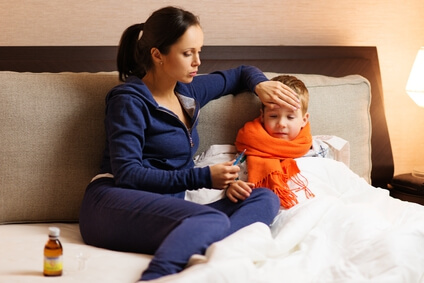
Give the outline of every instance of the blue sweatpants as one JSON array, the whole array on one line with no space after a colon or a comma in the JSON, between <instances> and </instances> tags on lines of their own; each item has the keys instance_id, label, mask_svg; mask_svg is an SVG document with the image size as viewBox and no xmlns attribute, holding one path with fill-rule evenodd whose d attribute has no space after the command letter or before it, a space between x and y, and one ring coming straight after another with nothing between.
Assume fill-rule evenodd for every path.
<instances>
[{"instance_id":1,"label":"blue sweatpants","mask_svg":"<svg viewBox=\"0 0 424 283\"><path fill-rule=\"evenodd\" d=\"M149 280L182 271L192 254L203 254L209 245L254 222L262 222L269 225L278 212L280 203L278 197L268 189L259 188L254 190L248 199L234 203L226 198L205 206L174 197L142 191L118 188L114 186L114 181L110 178L102 178L92 182L87 188L82 204L79 221L81 234L86 244L113 250L150 254L154 255L147 269L143 272L141 280Z\"/></svg>"}]
</instances>

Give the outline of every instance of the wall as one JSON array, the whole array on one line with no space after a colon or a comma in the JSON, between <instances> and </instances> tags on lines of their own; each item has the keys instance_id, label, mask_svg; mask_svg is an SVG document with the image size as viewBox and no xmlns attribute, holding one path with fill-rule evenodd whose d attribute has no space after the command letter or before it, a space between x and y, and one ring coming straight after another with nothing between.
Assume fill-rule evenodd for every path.
<instances>
[{"instance_id":1,"label":"wall","mask_svg":"<svg viewBox=\"0 0 424 283\"><path fill-rule=\"evenodd\" d=\"M248 1L234 0L179 1L135 0L118 1L108 0L57 0L53 1L37 0L0 0L0 46L25 45L117 45L122 31L131 24L144 21L153 10L166 5L178 5L199 15L204 29L206 45L356 45L377 46L379 54L385 100L386 112L395 160L395 174L409 172L424 156L422 145L424 138L424 108L417 107L404 91L409 72L417 51L424 43L424 0L376 0L372 1L360 0L328 0L324 1L252 0Z\"/></svg>"}]
</instances>

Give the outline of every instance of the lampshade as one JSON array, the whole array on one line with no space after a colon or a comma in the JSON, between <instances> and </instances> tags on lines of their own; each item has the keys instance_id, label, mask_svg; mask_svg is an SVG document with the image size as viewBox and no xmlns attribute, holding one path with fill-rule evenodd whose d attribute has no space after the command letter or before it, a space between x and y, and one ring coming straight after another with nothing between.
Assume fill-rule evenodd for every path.
<instances>
[{"instance_id":1,"label":"lampshade","mask_svg":"<svg viewBox=\"0 0 424 283\"><path fill-rule=\"evenodd\" d=\"M424 47L421 47L418 52L415 59L408 81L406 87L406 91L416 104L420 106L420 107L424 107Z\"/></svg>"}]
</instances>

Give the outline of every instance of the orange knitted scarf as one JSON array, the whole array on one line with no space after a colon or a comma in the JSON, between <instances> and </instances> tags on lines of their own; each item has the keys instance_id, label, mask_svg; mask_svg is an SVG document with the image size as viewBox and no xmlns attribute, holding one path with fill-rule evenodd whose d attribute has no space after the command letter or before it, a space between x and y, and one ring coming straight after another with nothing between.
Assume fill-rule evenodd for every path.
<instances>
[{"instance_id":1,"label":"orange knitted scarf","mask_svg":"<svg viewBox=\"0 0 424 283\"><path fill-rule=\"evenodd\" d=\"M239 152L246 149L248 173L248 181L254 183L256 187L264 187L269 188L279 196L281 205L285 208L290 208L298 203L295 192L304 190L307 197L313 197L313 195L307 187L307 181L305 178L301 179L300 171L294 159L305 155L309 150L312 144L309 121L294 140L290 141L272 137L266 131L263 126L259 117L252 121L248 122L239 130L235 144ZM287 184L290 179L299 187L291 190Z\"/></svg>"}]
</instances>

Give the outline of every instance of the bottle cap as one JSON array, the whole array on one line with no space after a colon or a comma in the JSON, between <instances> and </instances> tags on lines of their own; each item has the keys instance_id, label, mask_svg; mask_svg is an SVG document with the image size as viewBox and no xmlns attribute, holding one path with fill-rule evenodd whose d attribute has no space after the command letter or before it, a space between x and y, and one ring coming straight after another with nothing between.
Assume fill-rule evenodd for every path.
<instances>
[{"instance_id":1,"label":"bottle cap","mask_svg":"<svg viewBox=\"0 0 424 283\"><path fill-rule=\"evenodd\" d=\"M55 237L59 237L60 233L60 229L57 227L49 227L49 236Z\"/></svg>"}]
</instances>

